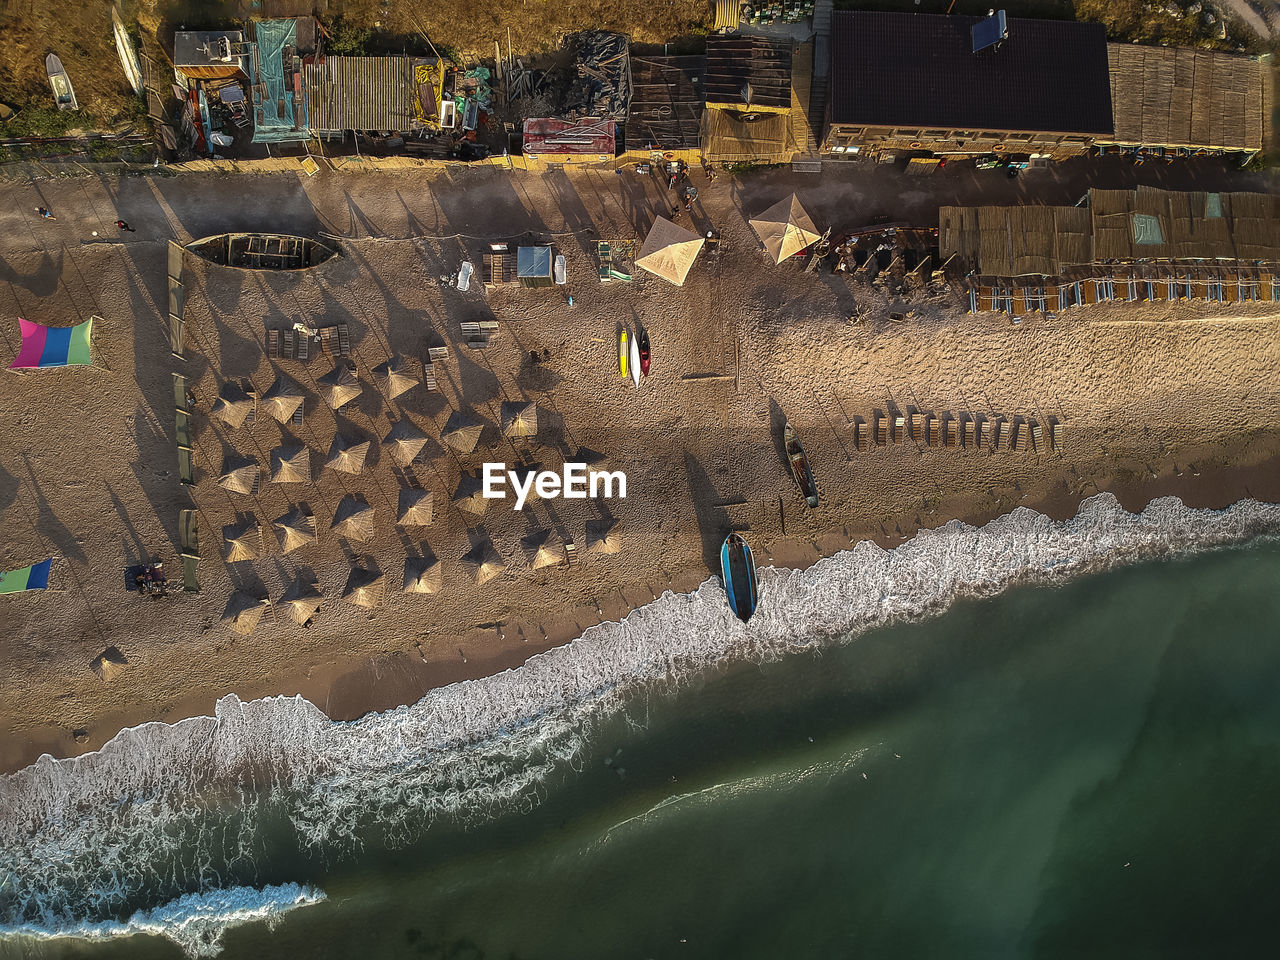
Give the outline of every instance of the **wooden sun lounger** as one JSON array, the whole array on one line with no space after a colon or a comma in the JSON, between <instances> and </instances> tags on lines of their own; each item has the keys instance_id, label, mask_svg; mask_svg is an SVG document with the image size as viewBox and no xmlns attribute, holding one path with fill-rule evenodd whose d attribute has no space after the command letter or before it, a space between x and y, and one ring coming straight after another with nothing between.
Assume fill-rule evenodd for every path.
<instances>
[{"instance_id":1,"label":"wooden sun lounger","mask_svg":"<svg viewBox=\"0 0 1280 960\"><path fill-rule=\"evenodd\" d=\"M1050 449L1056 452L1060 448L1062 437L1062 423L1055 421L1050 424Z\"/></svg>"},{"instance_id":2,"label":"wooden sun lounger","mask_svg":"<svg viewBox=\"0 0 1280 960\"><path fill-rule=\"evenodd\" d=\"M908 437L917 442L923 438L923 430L925 423L925 415L919 411L910 413L907 426Z\"/></svg>"},{"instance_id":3,"label":"wooden sun lounger","mask_svg":"<svg viewBox=\"0 0 1280 960\"><path fill-rule=\"evenodd\" d=\"M906 431L906 417L898 416L894 418L893 425L892 438L895 443L902 442L903 436Z\"/></svg>"},{"instance_id":4,"label":"wooden sun lounger","mask_svg":"<svg viewBox=\"0 0 1280 960\"><path fill-rule=\"evenodd\" d=\"M266 330L266 351L269 359L280 359L280 331L276 330Z\"/></svg>"},{"instance_id":5,"label":"wooden sun lounger","mask_svg":"<svg viewBox=\"0 0 1280 960\"><path fill-rule=\"evenodd\" d=\"M886 445L889 441L889 421L883 414L877 411L873 416L874 422L874 440L875 444L881 446Z\"/></svg>"},{"instance_id":6,"label":"wooden sun lounger","mask_svg":"<svg viewBox=\"0 0 1280 960\"><path fill-rule=\"evenodd\" d=\"M960 438L961 446L968 448L977 444L977 424L973 419L962 420L960 426Z\"/></svg>"},{"instance_id":7,"label":"wooden sun lounger","mask_svg":"<svg viewBox=\"0 0 1280 960\"><path fill-rule=\"evenodd\" d=\"M1012 424L1009 434L1009 448L1014 451L1018 450L1021 437L1023 424L1019 421L1015 420Z\"/></svg>"},{"instance_id":8,"label":"wooden sun lounger","mask_svg":"<svg viewBox=\"0 0 1280 960\"><path fill-rule=\"evenodd\" d=\"M200 588L197 577L197 567L200 560L198 538L198 515L195 509L184 509L179 511L179 523L181 554L183 573L183 590L190 593L199 592Z\"/></svg>"},{"instance_id":9,"label":"wooden sun lounger","mask_svg":"<svg viewBox=\"0 0 1280 960\"><path fill-rule=\"evenodd\" d=\"M949 418L940 420L941 426L942 445L945 447L952 447L956 445L957 441L955 422Z\"/></svg>"},{"instance_id":10,"label":"wooden sun lounger","mask_svg":"<svg viewBox=\"0 0 1280 960\"><path fill-rule=\"evenodd\" d=\"M438 392L439 390L433 363L427 362L423 364L423 385L427 392Z\"/></svg>"},{"instance_id":11,"label":"wooden sun lounger","mask_svg":"<svg viewBox=\"0 0 1280 960\"><path fill-rule=\"evenodd\" d=\"M1030 421L1030 434L1032 449L1038 452L1043 443L1043 428L1037 421Z\"/></svg>"},{"instance_id":12,"label":"wooden sun lounger","mask_svg":"<svg viewBox=\"0 0 1280 960\"><path fill-rule=\"evenodd\" d=\"M926 442L932 446L941 446L942 442L942 421L934 416L929 416L926 420Z\"/></svg>"},{"instance_id":13,"label":"wooden sun lounger","mask_svg":"<svg viewBox=\"0 0 1280 960\"><path fill-rule=\"evenodd\" d=\"M322 349L332 357L347 357L350 353L350 333L348 324L343 323L334 325L318 328Z\"/></svg>"}]
</instances>

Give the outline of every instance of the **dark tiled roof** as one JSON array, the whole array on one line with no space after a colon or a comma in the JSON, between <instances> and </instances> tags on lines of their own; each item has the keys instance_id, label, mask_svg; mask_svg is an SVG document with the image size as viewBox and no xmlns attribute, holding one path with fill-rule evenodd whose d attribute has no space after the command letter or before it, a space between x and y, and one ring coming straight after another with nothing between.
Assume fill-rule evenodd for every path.
<instances>
[{"instance_id":1,"label":"dark tiled roof","mask_svg":"<svg viewBox=\"0 0 1280 960\"><path fill-rule=\"evenodd\" d=\"M707 38L705 93L707 104L730 104L745 109L744 88L749 85L751 89L750 104L758 107L789 110L791 105L791 46L758 36L714 35Z\"/></svg>"},{"instance_id":2,"label":"dark tiled roof","mask_svg":"<svg viewBox=\"0 0 1280 960\"><path fill-rule=\"evenodd\" d=\"M832 23L830 114L832 123L1092 134L1113 132L1106 37L1102 24L1018 19L1008 20L1008 39L995 49L972 54L970 27L982 18L883 12L835 12Z\"/></svg>"}]
</instances>

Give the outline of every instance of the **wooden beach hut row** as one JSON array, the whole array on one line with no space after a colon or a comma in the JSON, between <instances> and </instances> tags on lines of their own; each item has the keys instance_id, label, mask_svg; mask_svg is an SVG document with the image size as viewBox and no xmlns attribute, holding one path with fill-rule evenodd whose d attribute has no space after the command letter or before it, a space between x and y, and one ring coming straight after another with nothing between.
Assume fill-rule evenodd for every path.
<instances>
[{"instance_id":1,"label":"wooden beach hut row","mask_svg":"<svg viewBox=\"0 0 1280 960\"><path fill-rule=\"evenodd\" d=\"M1050 284L1022 284L1009 280L971 283L968 289L969 313L1000 312L1016 317L1035 312L1053 313L1073 307L1108 302L1158 302L1203 301L1223 303L1280 302L1280 272L1269 268L1219 268L1199 266L1164 270L1139 270L1119 271L1103 276L1087 276Z\"/></svg>"},{"instance_id":2,"label":"wooden beach hut row","mask_svg":"<svg viewBox=\"0 0 1280 960\"><path fill-rule=\"evenodd\" d=\"M859 416L854 423L854 448L860 450L905 443L934 447L972 450L1052 452L1060 452L1063 435L1062 422L1050 416L1045 423L1018 415L1010 419L1002 415L992 417L982 414L912 411L907 413L875 410L869 422Z\"/></svg>"}]
</instances>

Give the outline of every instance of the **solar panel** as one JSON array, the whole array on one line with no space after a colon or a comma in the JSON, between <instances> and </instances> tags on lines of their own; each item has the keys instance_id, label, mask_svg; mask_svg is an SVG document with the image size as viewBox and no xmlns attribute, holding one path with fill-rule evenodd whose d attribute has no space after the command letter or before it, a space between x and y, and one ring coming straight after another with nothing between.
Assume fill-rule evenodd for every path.
<instances>
[{"instance_id":1,"label":"solar panel","mask_svg":"<svg viewBox=\"0 0 1280 960\"><path fill-rule=\"evenodd\" d=\"M974 54L989 48L993 48L1008 37L1008 32L1006 11L1000 10L994 12L991 16L974 24L971 30L972 50Z\"/></svg>"}]
</instances>

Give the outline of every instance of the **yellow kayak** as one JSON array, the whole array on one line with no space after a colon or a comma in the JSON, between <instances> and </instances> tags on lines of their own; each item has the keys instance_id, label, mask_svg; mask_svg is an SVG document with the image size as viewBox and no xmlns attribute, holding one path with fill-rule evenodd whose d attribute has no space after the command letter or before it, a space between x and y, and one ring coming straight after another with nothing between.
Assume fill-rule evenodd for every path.
<instances>
[{"instance_id":1,"label":"yellow kayak","mask_svg":"<svg viewBox=\"0 0 1280 960\"><path fill-rule=\"evenodd\" d=\"M629 337L628 330L624 327L621 332L619 346L619 364L621 374L624 378L628 376L629 353L628 346Z\"/></svg>"}]
</instances>

